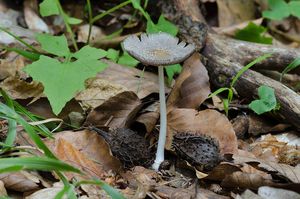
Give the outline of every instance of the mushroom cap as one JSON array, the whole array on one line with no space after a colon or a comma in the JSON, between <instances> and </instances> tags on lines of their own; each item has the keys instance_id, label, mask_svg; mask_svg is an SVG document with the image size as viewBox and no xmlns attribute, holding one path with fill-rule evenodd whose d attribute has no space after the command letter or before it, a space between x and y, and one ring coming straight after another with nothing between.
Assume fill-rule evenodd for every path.
<instances>
[{"instance_id":1,"label":"mushroom cap","mask_svg":"<svg viewBox=\"0 0 300 199\"><path fill-rule=\"evenodd\" d=\"M176 64L181 62L191 55L195 51L195 46L191 44L186 45L185 41L180 43L178 38L163 32L158 33L150 34L143 34L139 37L135 35L130 36L124 40L123 45L125 50L132 56L144 64L156 66L165 65Z\"/></svg>"}]
</instances>

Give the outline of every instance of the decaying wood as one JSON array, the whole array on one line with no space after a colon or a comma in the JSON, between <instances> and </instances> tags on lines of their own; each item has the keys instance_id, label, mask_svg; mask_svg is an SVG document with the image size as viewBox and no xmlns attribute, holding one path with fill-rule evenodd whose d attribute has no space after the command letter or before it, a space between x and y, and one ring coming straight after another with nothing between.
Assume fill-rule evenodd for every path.
<instances>
[{"instance_id":1,"label":"decaying wood","mask_svg":"<svg viewBox=\"0 0 300 199\"><path fill-rule=\"evenodd\" d=\"M180 33L187 42L193 42L198 48L199 51L202 47L202 54L207 58L207 62L206 66L209 72L210 78L213 84L218 87L228 86L232 79L243 66L261 55L268 53L273 53L272 57L271 57L257 65L254 67L261 69L269 69L282 71L286 66L296 58L300 56L300 52L294 49L286 48L281 48L236 40L223 37L212 33L208 33L208 29L205 22L201 22L201 17L195 20L196 16L190 16L189 13L195 13L200 12L200 9L191 1L178 0L174 1L161 1L161 6L163 13L169 13L168 18L174 22L179 26ZM253 96L257 96L257 88L262 85L266 85L275 89L277 99L281 106L280 110L278 112L278 116L284 119L298 128L300 128L300 96L295 92L279 82L265 76L252 70L248 70L236 83L235 88L240 96L253 99ZM179 2L184 1L186 6L187 6L194 11L189 12L181 7ZM293 71L300 74L300 69ZM187 30L195 30L193 31L185 31Z\"/></svg>"}]
</instances>

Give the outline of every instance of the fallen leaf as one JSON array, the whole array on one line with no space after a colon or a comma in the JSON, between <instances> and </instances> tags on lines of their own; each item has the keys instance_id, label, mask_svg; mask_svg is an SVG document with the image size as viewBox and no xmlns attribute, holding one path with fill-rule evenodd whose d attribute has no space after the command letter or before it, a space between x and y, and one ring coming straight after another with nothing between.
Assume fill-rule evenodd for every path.
<instances>
[{"instance_id":1,"label":"fallen leaf","mask_svg":"<svg viewBox=\"0 0 300 199\"><path fill-rule=\"evenodd\" d=\"M176 82L168 98L167 103L168 109L171 109L171 107L184 108L193 108L197 109L208 97L211 92L210 89L208 72L201 62L199 53L194 53L191 57L184 62L183 69L179 76L176 80Z\"/></svg>"},{"instance_id":2,"label":"fallen leaf","mask_svg":"<svg viewBox=\"0 0 300 199\"><path fill-rule=\"evenodd\" d=\"M213 169L205 179L217 181L221 181L227 176L233 174L233 173L239 171L243 171L239 168L240 167L231 163L223 162L221 163Z\"/></svg>"},{"instance_id":3,"label":"fallen leaf","mask_svg":"<svg viewBox=\"0 0 300 199\"><path fill-rule=\"evenodd\" d=\"M5 59L0 59L0 80L2 80L8 77L13 76L18 76L25 79L28 76L22 70L22 69L27 63L27 59L22 56L19 55L14 52L7 52L5 55Z\"/></svg>"},{"instance_id":4,"label":"fallen leaf","mask_svg":"<svg viewBox=\"0 0 300 199\"><path fill-rule=\"evenodd\" d=\"M78 34L77 41L80 42L86 43L88 37L89 27L90 29L89 24L84 24L86 25L81 25L78 29L77 36ZM102 29L97 26L95 26L93 25L91 30L90 41L92 43L97 39L102 38L106 36Z\"/></svg>"},{"instance_id":5,"label":"fallen leaf","mask_svg":"<svg viewBox=\"0 0 300 199\"><path fill-rule=\"evenodd\" d=\"M166 149L170 149L171 147L173 136L177 133L183 133L187 132L193 135L205 135L214 138L219 142L220 150L221 154L227 154L225 153L233 154L237 153L237 139L231 123L228 120L226 116L214 110L209 109L202 111L197 111L193 109L175 109L168 113L168 128Z\"/></svg>"},{"instance_id":6,"label":"fallen leaf","mask_svg":"<svg viewBox=\"0 0 300 199\"><path fill-rule=\"evenodd\" d=\"M134 92L126 91L115 96L110 98L101 105L96 108L88 114L85 124L88 125L101 126L108 126L114 128L118 128L127 127L131 124L137 113L141 107L141 102Z\"/></svg>"},{"instance_id":7,"label":"fallen leaf","mask_svg":"<svg viewBox=\"0 0 300 199\"><path fill-rule=\"evenodd\" d=\"M54 134L55 140L46 140L46 144L51 148L60 159L67 162L83 171L87 172L89 176L98 177L104 177L111 169L115 172L119 172L121 167L121 163L114 157L113 157L107 144L101 136L97 135L97 133L86 130L85 130L75 132L71 131L66 131Z\"/></svg>"},{"instance_id":8,"label":"fallen leaf","mask_svg":"<svg viewBox=\"0 0 300 199\"><path fill-rule=\"evenodd\" d=\"M0 87L4 90L5 90L10 97L14 99L21 99L36 98L40 98L42 95L43 97L43 87L40 83L36 82L33 81L29 83L23 80L16 76L10 76L0 83Z\"/></svg>"},{"instance_id":9,"label":"fallen leaf","mask_svg":"<svg viewBox=\"0 0 300 199\"><path fill-rule=\"evenodd\" d=\"M279 176L280 177L284 177L294 183L299 183L300 181L300 166L293 167L289 165L276 163L276 162L265 161L260 159L247 157L237 156L239 155L233 155L234 163L239 164L247 163L251 165L252 162L258 166L255 168L258 168L266 170L274 175L274 174Z\"/></svg>"},{"instance_id":10,"label":"fallen leaf","mask_svg":"<svg viewBox=\"0 0 300 199\"><path fill-rule=\"evenodd\" d=\"M4 184L5 188L11 190L22 192L32 191L37 189L38 187L39 189L39 182L36 182L29 178L28 175L31 175L26 171L21 171L23 172L4 173L0 174L0 179ZM26 173L28 174L25 174Z\"/></svg>"},{"instance_id":11,"label":"fallen leaf","mask_svg":"<svg viewBox=\"0 0 300 199\"><path fill-rule=\"evenodd\" d=\"M160 114L159 111L159 102L155 102L147 107L141 111L140 110L140 115L137 117L136 122L140 123L144 125L147 132L148 133L152 132L153 128L154 129L158 119L159 119Z\"/></svg>"},{"instance_id":12,"label":"fallen leaf","mask_svg":"<svg viewBox=\"0 0 300 199\"><path fill-rule=\"evenodd\" d=\"M265 199L261 197L256 194L248 189L246 190L241 194L243 195L237 195L235 199Z\"/></svg>"},{"instance_id":13,"label":"fallen leaf","mask_svg":"<svg viewBox=\"0 0 300 199\"><path fill-rule=\"evenodd\" d=\"M4 185L3 181L0 180L0 196L7 196L7 192Z\"/></svg>"},{"instance_id":14,"label":"fallen leaf","mask_svg":"<svg viewBox=\"0 0 300 199\"><path fill-rule=\"evenodd\" d=\"M244 188L254 189L255 190L262 186L271 185L272 185L276 184L271 181L273 180L266 179L261 176L261 175L253 173L246 173L238 171L232 174L227 176L222 182L221 185L225 187L229 187L231 188L235 187Z\"/></svg>"},{"instance_id":15,"label":"fallen leaf","mask_svg":"<svg viewBox=\"0 0 300 199\"><path fill-rule=\"evenodd\" d=\"M158 93L159 90L158 77L157 75L149 72L145 71L144 72L135 68L123 66L107 60L106 61L102 60L105 62L110 65L105 70L100 73L98 73L96 77L102 79L106 80L112 83L120 85L124 87L129 91L135 92L137 96L141 99L147 96L152 93ZM165 90L168 91L168 89Z\"/></svg>"}]
</instances>

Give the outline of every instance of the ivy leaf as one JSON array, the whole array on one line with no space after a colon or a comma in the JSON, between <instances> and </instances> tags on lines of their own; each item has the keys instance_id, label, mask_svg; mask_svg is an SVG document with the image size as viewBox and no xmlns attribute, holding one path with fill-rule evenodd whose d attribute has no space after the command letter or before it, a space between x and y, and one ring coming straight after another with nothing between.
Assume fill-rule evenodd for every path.
<instances>
[{"instance_id":1,"label":"ivy leaf","mask_svg":"<svg viewBox=\"0 0 300 199\"><path fill-rule=\"evenodd\" d=\"M274 91L274 89L263 85L258 88L258 92L259 98L260 99L252 101L249 105L249 108L259 115L270 111L276 108L277 103Z\"/></svg>"},{"instance_id":2,"label":"ivy leaf","mask_svg":"<svg viewBox=\"0 0 300 199\"><path fill-rule=\"evenodd\" d=\"M82 21L82 20L77 18L71 17L70 17L67 15L66 14L67 23L72 25L76 25L81 23Z\"/></svg>"},{"instance_id":3,"label":"ivy leaf","mask_svg":"<svg viewBox=\"0 0 300 199\"><path fill-rule=\"evenodd\" d=\"M268 3L270 10L266 11L263 12L263 17L275 20L280 20L284 18L289 16L290 14L289 5L283 0L268 0Z\"/></svg>"},{"instance_id":4,"label":"ivy leaf","mask_svg":"<svg viewBox=\"0 0 300 199\"><path fill-rule=\"evenodd\" d=\"M147 25L146 32L149 33L165 32L170 34L174 36L177 35L178 31L178 27L169 21L165 19L163 15L162 14L159 18L158 22L159 23L155 24L151 21L147 21Z\"/></svg>"},{"instance_id":5,"label":"ivy leaf","mask_svg":"<svg viewBox=\"0 0 300 199\"><path fill-rule=\"evenodd\" d=\"M140 62L131 56L130 56L125 50L123 54L120 58L119 56L118 64L127 66L134 67Z\"/></svg>"},{"instance_id":6,"label":"ivy leaf","mask_svg":"<svg viewBox=\"0 0 300 199\"><path fill-rule=\"evenodd\" d=\"M170 84L175 74L179 74L181 72L182 68L180 64L173 64L175 65L170 65L165 67L166 72L168 79L168 83Z\"/></svg>"},{"instance_id":7,"label":"ivy leaf","mask_svg":"<svg viewBox=\"0 0 300 199\"><path fill-rule=\"evenodd\" d=\"M264 27L256 24L252 22L250 22L246 27L236 32L235 38L241 40L258 43L267 44L272 44L272 38L263 36L263 33L265 33L267 29Z\"/></svg>"},{"instance_id":8,"label":"ivy leaf","mask_svg":"<svg viewBox=\"0 0 300 199\"><path fill-rule=\"evenodd\" d=\"M47 34L38 34L37 37L38 42L41 44L42 49L48 52L49 53L59 56L66 57L70 54L70 49L69 51L67 40L65 36L64 35L58 36L54 36Z\"/></svg>"},{"instance_id":9,"label":"ivy leaf","mask_svg":"<svg viewBox=\"0 0 300 199\"><path fill-rule=\"evenodd\" d=\"M40 12L41 16L46 17L46 16L57 15L59 14L59 10L55 1L56 0L44 0L41 4L40 2L39 8L40 6Z\"/></svg>"}]
</instances>

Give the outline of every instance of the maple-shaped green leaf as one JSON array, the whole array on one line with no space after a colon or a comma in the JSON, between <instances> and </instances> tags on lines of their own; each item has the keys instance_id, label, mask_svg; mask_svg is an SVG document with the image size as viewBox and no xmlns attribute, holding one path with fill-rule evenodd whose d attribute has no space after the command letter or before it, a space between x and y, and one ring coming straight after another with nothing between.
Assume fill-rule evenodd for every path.
<instances>
[{"instance_id":1,"label":"maple-shaped green leaf","mask_svg":"<svg viewBox=\"0 0 300 199\"><path fill-rule=\"evenodd\" d=\"M59 9L57 5L56 0L44 0L41 4L40 2L39 8L40 6L40 12L41 16L46 17L46 16L57 15L59 14Z\"/></svg>"},{"instance_id":2,"label":"maple-shaped green leaf","mask_svg":"<svg viewBox=\"0 0 300 199\"><path fill-rule=\"evenodd\" d=\"M299 18L300 18L300 1L293 1L289 2L289 4L290 14Z\"/></svg>"},{"instance_id":3,"label":"maple-shaped green leaf","mask_svg":"<svg viewBox=\"0 0 300 199\"><path fill-rule=\"evenodd\" d=\"M111 60L116 62L118 60L119 56L119 54L120 52L114 49L111 48L107 50L107 56L106 57Z\"/></svg>"},{"instance_id":4,"label":"maple-shaped green leaf","mask_svg":"<svg viewBox=\"0 0 300 199\"><path fill-rule=\"evenodd\" d=\"M276 98L275 96L274 89L267 86L260 86L258 89L258 93L259 99L257 100L252 101L249 105L249 108L259 115L272 110L276 108L277 104Z\"/></svg>"},{"instance_id":5,"label":"maple-shaped green leaf","mask_svg":"<svg viewBox=\"0 0 300 199\"><path fill-rule=\"evenodd\" d=\"M48 52L49 53L59 56L66 57L70 54L70 49L69 51L67 40L65 36L64 35L58 36L54 36L47 34L38 34L37 37L38 42L41 44L42 49Z\"/></svg>"},{"instance_id":6,"label":"maple-shaped green leaf","mask_svg":"<svg viewBox=\"0 0 300 199\"><path fill-rule=\"evenodd\" d=\"M147 21L147 25L146 32L149 33L165 32L170 34L174 36L177 35L178 31L178 27L169 21L165 19L163 15L162 14L159 18L158 22L159 23L155 24L151 21Z\"/></svg>"},{"instance_id":7,"label":"maple-shaped green leaf","mask_svg":"<svg viewBox=\"0 0 300 199\"><path fill-rule=\"evenodd\" d=\"M39 60L31 64L26 66L25 71L36 81L42 82L44 88L44 92L48 98L50 102L53 112L56 114L60 113L60 112L67 102L74 97L76 93L84 89L84 81L88 78L94 76L99 72L105 69L108 65L96 59L81 59L79 56L79 59L73 62L62 63L55 59L42 55Z\"/></svg>"},{"instance_id":8,"label":"maple-shaped green leaf","mask_svg":"<svg viewBox=\"0 0 300 199\"><path fill-rule=\"evenodd\" d=\"M75 53L74 52L72 56L78 59L92 59L96 60L104 57L107 56L107 52L105 50L99 49L92 47L88 46L85 46Z\"/></svg>"},{"instance_id":9,"label":"maple-shaped green leaf","mask_svg":"<svg viewBox=\"0 0 300 199\"><path fill-rule=\"evenodd\" d=\"M136 65L140 62L131 56L125 51L124 51L123 55L119 57L117 64L118 62L118 64L132 67L138 66Z\"/></svg>"}]
</instances>

